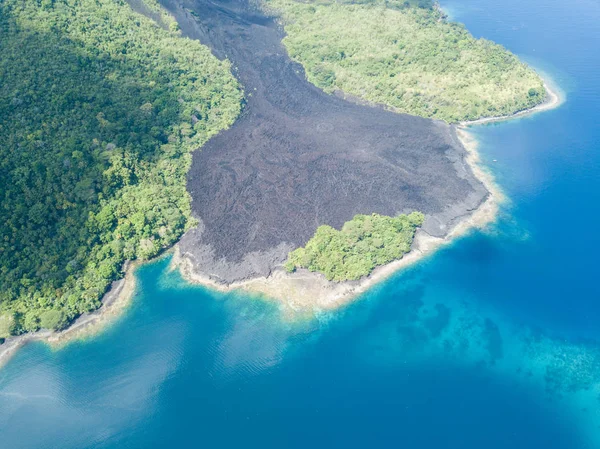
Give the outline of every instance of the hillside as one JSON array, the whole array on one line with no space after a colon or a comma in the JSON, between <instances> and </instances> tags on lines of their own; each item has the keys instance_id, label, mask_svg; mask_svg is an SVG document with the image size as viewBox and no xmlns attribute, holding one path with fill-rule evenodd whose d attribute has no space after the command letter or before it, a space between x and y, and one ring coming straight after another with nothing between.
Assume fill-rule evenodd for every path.
<instances>
[{"instance_id":1,"label":"hillside","mask_svg":"<svg viewBox=\"0 0 600 449\"><path fill-rule=\"evenodd\" d=\"M152 0L136 1L137 10L151 11L158 23L135 11L124 1L104 0L6 0L0 3L0 183L0 337L41 328L61 328L79 314L98 308L102 296L112 281L122 276L121 267L126 259L148 259L175 242L190 225L190 198L185 186L192 151L203 144L208 138L232 123L240 112L241 94L227 62L219 62L205 46L180 36L176 22Z\"/></svg>"},{"instance_id":2,"label":"hillside","mask_svg":"<svg viewBox=\"0 0 600 449\"><path fill-rule=\"evenodd\" d=\"M453 127L441 122L351 102L325 92L307 81L301 66L290 59L281 42L283 34L272 18L256 7L254 0L177 0L171 9L184 33L198 38L218 55L228 56L247 95L243 113L233 125L210 140L201 151L194 153L187 184L192 200L192 210L200 225L186 233L178 244L180 254L199 277L221 285L232 285L270 276L285 264L290 251L306 246L321 224L339 230L356 216L377 214L391 217L416 211L424 213L423 232L443 238L457 222L470 214L488 199L489 192L471 170ZM396 245L369 259L376 264L406 245ZM366 253L361 245L347 251ZM271 296L285 295L284 290L273 290ZM370 264L366 254L365 267Z\"/></svg>"},{"instance_id":3,"label":"hillside","mask_svg":"<svg viewBox=\"0 0 600 449\"><path fill-rule=\"evenodd\" d=\"M544 101L546 95L542 80L536 73L503 47L484 39L476 39L460 24L448 21L440 10L425 0L409 2L393 1L336 2L326 1L265 0L264 7L280 16L286 32L283 42L291 58L302 64L306 71L308 80L329 93L338 90L368 101L386 105L400 112L453 122L508 115L534 106Z\"/></svg>"}]
</instances>

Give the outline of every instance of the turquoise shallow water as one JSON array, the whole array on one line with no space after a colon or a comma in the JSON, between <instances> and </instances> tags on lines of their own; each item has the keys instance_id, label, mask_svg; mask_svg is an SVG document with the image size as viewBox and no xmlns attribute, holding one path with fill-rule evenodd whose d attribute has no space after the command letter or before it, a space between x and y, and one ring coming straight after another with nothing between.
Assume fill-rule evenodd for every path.
<instances>
[{"instance_id":1,"label":"turquoise shallow water","mask_svg":"<svg viewBox=\"0 0 600 449\"><path fill-rule=\"evenodd\" d=\"M600 289L598 281L600 159L600 4L592 0L559 1L551 0L462 0L443 2L443 6L475 34L502 43L551 76L568 98L561 108L521 120L475 128L483 159L509 198L496 225L485 233L475 232L369 292L364 298L344 310L301 321L291 321L280 314L277 305L240 295L224 295L188 285L161 260L138 270L138 291L128 312L100 336L54 352L41 343L27 346L0 373L0 448L230 448L234 447L289 448L321 447L336 448L398 447L409 448L600 448L600 339L598 333Z\"/></svg>"}]
</instances>

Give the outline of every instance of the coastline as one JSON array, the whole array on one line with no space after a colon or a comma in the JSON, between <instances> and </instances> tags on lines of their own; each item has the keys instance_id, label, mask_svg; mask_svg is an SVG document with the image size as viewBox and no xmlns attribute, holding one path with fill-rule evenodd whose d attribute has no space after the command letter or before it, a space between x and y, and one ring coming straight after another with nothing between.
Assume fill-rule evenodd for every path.
<instances>
[{"instance_id":1,"label":"coastline","mask_svg":"<svg viewBox=\"0 0 600 449\"><path fill-rule=\"evenodd\" d=\"M543 84L547 94L547 98L540 104L531 108L516 112L508 115L496 117L488 117L470 121L465 121L461 122L456 126L461 127L468 127L468 126L500 122L531 115L541 112L557 108L559 106L564 102L564 98L550 87L546 79L542 78Z\"/></svg>"},{"instance_id":2,"label":"coastline","mask_svg":"<svg viewBox=\"0 0 600 449\"><path fill-rule=\"evenodd\" d=\"M125 276L121 279L114 282L109 290L102 299L102 306L95 311L81 315L68 327L61 331L42 330L8 338L3 345L0 345L0 368L4 366L16 353L19 349L31 342L40 341L47 343L53 348L59 348L71 342L92 336L101 331L124 311L129 305L136 286L135 270L140 263L127 261L124 266Z\"/></svg>"},{"instance_id":3,"label":"coastline","mask_svg":"<svg viewBox=\"0 0 600 449\"><path fill-rule=\"evenodd\" d=\"M183 277L186 281L223 292L240 290L279 302L287 314L312 313L336 309L350 303L360 295L399 271L420 261L441 247L450 243L459 237L474 229L481 229L496 219L500 203L504 200L504 195L495 184L492 175L479 166L479 155L476 141L465 129L456 128L457 136L465 148L466 152L465 160L475 175L484 185L489 193L487 199L476 209L457 223L444 238L431 236L420 228L417 232L410 252L400 259L374 269L370 275L358 281L330 282L321 274L302 269L290 274L281 268L274 270L269 276L254 278L229 284L224 284L214 281L209 277L195 272L192 260L181 253L180 248L176 245L170 267L179 269Z\"/></svg>"},{"instance_id":4,"label":"coastline","mask_svg":"<svg viewBox=\"0 0 600 449\"><path fill-rule=\"evenodd\" d=\"M485 187L489 193L488 197L470 214L464 217L442 238L431 236L421 229L417 233L410 252L400 259L376 268L370 275L360 280L336 283L327 281L323 275L303 269L292 273L287 273L280 267L265 277L259 277L229 284L223 284L215 281L208 276L195 272L192 260L181 253L179 246L175 246L170 268L179 269L184 279L191 283L197 284L223 292L240 290L279 302L287 313L314 313L327 310L333 310L349 303L375 285L385 280L400 270L416 263L458 238L475 229L481 229L495 221L499 210L499 205L507 199L495 182L492 174L481 165L478 143L468 130L472 126L509 120L556 108L563 102L563 98L550 87L544 79L544 87L547 93L547 99L535 107L506 116L486 118L468 122L462 122L455 126L456 134L466 152L465 161L475 176Z\"/></svg>"},{"instance_id":5,"label":"coastline","mask_svg":"<svg viewBox=\"0 0 600 449\"><path fill-rule=\"evenodd\" d=\"M469 122L462 122L455 126L456 134L466 151L465 161L475 176L489 192L488 197L471 214L464 217L443 238L431 236L421 229L417 232L410 252L400 259L376 268L370 275L360 280L336 283L327 281L323 275L302 269L290 274L281 269L277 269L267 276L250 279L226 285L215 281L206 276L196 273L192 261L180 252L178 243L174 247L171 268L179 269L184 279L191 283L201 285L222 292L240 290L279 302L289 314L333 310L348 304L375 285L385 280L400 270L416 263L473 229L481 229L495 220L501 203L506 199L490 173L480 165L480 156L477 149L478 141L467 131L470 126L508 120L556 108L563 102L563 98L549 87L544 79L548 100L530 109L501 117L485 118ZM103 298L101 307L93 312L80 316L67 329L57 332L45 330L9 338L0 347L0 368L9 361L22 346L34 341L42 341L56 348L96 334L121 314L130 303L136 284L134 272L141 262L127 262L124 267L125 276L114 283Z\"/></svg>"}]
</instances>

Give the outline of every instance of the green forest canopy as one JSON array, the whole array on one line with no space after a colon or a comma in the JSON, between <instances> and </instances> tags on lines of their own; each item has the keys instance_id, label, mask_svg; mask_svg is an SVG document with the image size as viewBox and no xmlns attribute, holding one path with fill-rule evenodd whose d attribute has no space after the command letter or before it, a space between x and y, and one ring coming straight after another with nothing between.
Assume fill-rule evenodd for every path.
<instances>
[{"instance_id":1,"label":"green forest canopy","mask_svg":"<svg viewBox=\"0 0 600 449\"><path fill-rule=\"evenodd\" d=\"M541 78L532 70L506 49L485 39L476 39L460 24L447 21L443 13L428 0L394 1L374 0L339 1L319 0L298 1L293 0L264 0L265 7L281 15L287 35L283 41L291 57L305 67L308 80L329 93L337 89L375 103L387 105L400 112L454 122L511 114L534 106L544 101L546 94Z\"/></svg>"},{"instance_id":2,"label":"green forest canopy","mask_svg":"<svg viewBox=\"0 0 600 449\"><path fill-rule=\"evenodd\" d=\"M158 15L160 25L135 11L123 0L3 0L0 4L0 222L0 337L44 327L61 328L79 314L96 309L110 282L122 276L121 268L125 259L148 259L175 242L192 223L189 196L185 188L185 176L191 161L191 152L220 130L229 126L239 114L242 96L227 62L219 62L204 45L179 36L176 22L153 0L145 0L144 7Z\"/></svg>"},{"instance_id":3,"label":"green forest canopy","mask_svg":"<svg viewBox=\"0 0 600 449\"><path fill-rule=\"evenodd\" d=\"M320 226L314 235L303 248L299 248L291 252L285 266L287 271L291 272L298 268L306 268L311 271L321 272L330 281L356 280L370 274L375 267L382 265L401 258L410 250L417 227L423 225L424 215L418 211L410 214L391 217L377 214L367 215L357 215L351 220L345 223L339 231L328 225Z\"/></svg>"}]
</instances>

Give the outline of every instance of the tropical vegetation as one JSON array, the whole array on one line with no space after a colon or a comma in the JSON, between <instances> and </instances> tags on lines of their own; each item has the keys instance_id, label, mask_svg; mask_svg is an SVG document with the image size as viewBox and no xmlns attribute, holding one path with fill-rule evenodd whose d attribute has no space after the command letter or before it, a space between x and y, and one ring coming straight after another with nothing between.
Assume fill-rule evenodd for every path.
<instances>
[{"instance_id":1,"label":"tropical vegetation","mask_svg":"<svg viewBox=\"0 0 600 449\"><path fill-rule=\"evenodd\" d=\"M544 101L546 93L542 80L534 71L503 47L487 40L474 38L461 24L451 22L431 0L414 0L410 1L384 0L333 1L329 0L264 0L265 7L281 17L287 35L283 41L290 56L304 66L308 80L329 93L338 90L371 102L382 104L401 112L453 122L508 115L534 106Z\"/></svg>"},{"instance_id":2,"label":"tropical vegetation","mask_svg":"<svg viewBox=\"0 0 600 449\"><path fill-rule=\"evenodd\" d=\"M356 280L368 275L377 267L401 258L410 251L416 230L424 222L424 215L419 212L413 212L407 215L402 214L395 217L391 217L377 214L367 215L357 215L339 230L327 225L320 226L313 237L308 241L306 245L291 252L285 265L288 272L292 272L298 268L305 268L311 271L323 273L329 281Z\"/></svg>"},{"instance_id":3,"label":"tropical vegetation","mask_svg":"<svg viewBox=\"0 0 600 449\"><path fill-rule=\"evenodd\" d=\"M0 338L41 328L61 329L78 315L98 308L110 283L122 276L122 264L128 259L149 259L174 243L193 223L185 183L192 152L220 130L232 124L239 113L242 95L226 61L218 61L205 46L180 36L176 22L153 0L136 1L152 14L142 15L123 0L4 0L0 2L0 238Z\"/></svg>"}]
</instances>

